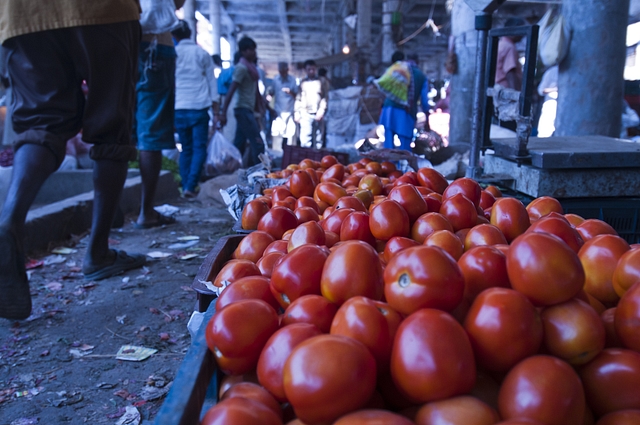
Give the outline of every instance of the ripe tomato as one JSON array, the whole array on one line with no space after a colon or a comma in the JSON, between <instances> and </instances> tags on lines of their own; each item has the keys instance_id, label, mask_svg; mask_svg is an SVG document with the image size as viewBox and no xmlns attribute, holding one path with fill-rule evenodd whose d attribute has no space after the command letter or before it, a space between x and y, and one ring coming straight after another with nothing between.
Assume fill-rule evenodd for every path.
<instances>
[{"instance_id":1,"label":"ripe tomato","mask_svg":"<svg viewBox=\"0 0 640 425\"><path fill-rule=\"evenodd\" d=\"M334 206L336 210L342 208L350 208L355 211L359 211L366 212L367 209L362 201L358 198L354 196L346 196L339 199Z\"/></svg>"},{"instance_id":2,"label":"ripe tomato","mask_svg":"<svg viewBox=\"0 0 640 425\"><path fill-rule=\"evenodd\" d=\"M443 201L439 211L449 222L455 231L467 228L471 228L476 225L478 214L473 202L461 193L457 193L447 198L443 197Z\"/></svg>"},{"instance_id":3,"label":"ripe tomato","mask_svg":"<svg viewBox=\"0 0 640 425\"><path fill-rule=\"evenodd\" d=\"M543 305L550 305L564 302L576 296L583 286L585 279L584 270L576 253L557 237L548 234L531 232L522 235L511 244L507 256L507 271L512 287L527 296L534 304Z\"/></svg>"},{"instance_id":4,"label":"ripe tomato","mask_svg":"<svg viewBox=\"0 0 640 425\"><path fill-rule=\"evenodd\" d=\"M502 193L498 187L492 185L488 185L485 190L493 195L496 199L502 197Z\"/></svg>"},{"instance_id":5,"label":"ripe tomato","mask_svg":"<svg viewBox=\"0 0 640 425\"><path fill-rule=\"evenodd\" d=\"M507 244L506 238L500 230L496 226L489 224L479 224L470 229L464 240L464 249L467 251L478 246L488 246L500 244Z\"/></svg>"},{"instance_id":6,"label":"ripe tomato","mask_svg":"<svg viewBox=\"0 0 640 425\"><path fill-rule=\"evenodd\" d=\"M336 179L342 181L345 176L345 169L344 165L338 163L333 165L326 169L322 176L321 181L324 182L330 179Z\"/></svg>"},{"instance_id":7,"label":"ripe tomato","mask_svg":"<svg viewBox=\"0 0 640 425\"><path fill-rule=\"evenodd\" d=\"M297 226L293 232L288 242L287 250L290 252L294 249L305 244L325 245L326 237L324 229L317 223L313 221L309 222L303 223Z\"/></svg>"},{"instance_id":8,"label":"ripe tomato","mask_svg":"<svg viewBox=\"0 0 640 425\"><path fill-rule=\"evenodd\" d=\"M415 186L406 184L408 185L403 185L397 186L391 190L388 196L389 199L397 202L404 208L408 215L410 223L412 224L423 214L429 212L426 202Z\"/></svg>"},{"instance_id":9,"label":"ripe tomato","mask_svg":"<svg viewBox=\"0 0 640 425\"><path fill-rule=\"evenodd\" d=\"M355 211L349 208L342 208L335 211L329 215L324 218L320 223L321 227L326 231L330 231L340 235L340 231L342 223L346 217Z\"/></svg>"},{"instance_id":10,"label":"ripe tomato","mask_svg":"<svg viewBox=\"0 0 640 425\"><path fill-rule=\"evenodd\" d=\"M333 232L329 231L325 231L325 240L326 238L325 245L329 248L330 248L340 241L340 236L337 234Z\"/></svg>"},{"instance_id":11,"label":"ripe tomato","mask_svg":"<svg viewBox=\"0 0 640 425\"><path fill-rule=\"evenodd\" d=\"M464 295L464 299L471 301L479 294L486 289L493 287L499 287L510 288L506 265L506 256L501 251L494 247L486 246L481 246L471 249L463 254L457 262L464 276L465 284Z\"/></svg>"},{"instance_id":12,"label":"ripe tomato","mask_svg":"<svg viewBox=\"0 0 640 425\"><path fill-rule=\"evenodd\" d=\"M621 256L629 250L629 244L623 239L618 236L612 235L598 235L586 242L578 253L581 262L585 271L585 279L584 290L589 294L604 303L615 303L619 298L613 287L612 279L617 264Z\"/></svg>"},{"instance_id":13,"label":"ripe tomato","mask_svg":"<svg viewBox=\"0 0 640 425\"><path fill-rule=\"evenodd\" d=\"M374 409L365 409L354 412L342 417L337 421L332 424L335 425L371 425L375 424L394 425L411 425L415 423L404 417L386 410Z\"/></svg>"},{"instance_id":14,"label":"ripe tomato","mask_svg":"<svg viewBox=\"0 0 640 425\"><path fill-rule=\"evenodd\" d=\"M295 170L289 179L289 184L291 193L293 197L298 198L305 196L312 196L315 188L315 184L310 175L306 171L300 170Z\"/></svg>"},{"instance_id":15,"label":"ripe tomato","mask_svg":"<svg viewBox=\"0 0 640 425\"><path fill-rule=\"evenodd\" d=\"M274 206L261 218L256 229L267 232L276 239L281 239L283 234L288 230L295 228L298 224L296 216L290 209Z\"/></svg>"},{"instance_id":16,"label":"ripe tomato","mask_svg":"<svg viewBox=\"0 0 640 425\"><path fill-rule=\"evenodd\" d=\"M270 253L275 252L280 252L284 254L285 254L289 251L287 251L288 241L278 240L276 240L267 247L264 252L263 255L264 256Z\"/></svg>"},{"instance_id":17,"label":"ripe tomato","mask_svg":"<svg viewBox=\"0 0 640 425\"><path fill-rule=\"evenodd\" d=\"M579 378L575 371L565 362L554 357L543 355L539 355L525 359L514 367L507 375L502 384L499 395L499 412L503 419L532 419L548 425L582 425L585 411L585 395Z\"/></svg>"},{"instance_id":18,"label":"ripe tomato","mask_svg":"<svg viewBox=\"0 0 640 425\"><path fill-rule=\"evenodd\" d=\"M576 226L576 229L581 236L585 242L590 239L598 235L605 234L619 235L610 225L603 221L596 219L588 219L583 221L583 222Z\"/></svg>"},{"instance_id":19,"label":"ripe tomato","mask_svg":"<svg viewBox=\"0 0 640 425\"><path fill-rule=\"evenodd\" d=\"M374 196L369 190L359 190L355 192L353 196L362 201L366 209L368 210L372 202L373 202Z\"/></svg>"},{"instance_id":20,"label":"ripe tomato","mask_svg":"<svg viewBox=\"0 0 640 425\"><path fill-rule=\"evenodd\" d=\"M464 327L470 339L478 364L490 371L505 372L523 359L536 353L540 346L543 336L543 327L538 312L525 296L514 290L505 288L490 288L477 295L464 321Z\"/></svg>"},{"instance_id":21,"label":"ripe tomato","mask_svg":"<svg viewBox=\"0 0 640 425\"><path fill-rule=\"evenodd\" d=\"M365 170L369 173L379 175L383 174L382 173L382 168L380 163L375 161L371 161L365 165Z\"/></svg>"},{"instance_id":22,"label":"ripe tomato","mask_svg":"<svg viewBox=\"0 0 640 425\"><path fill-rule=\"evenodd\" d=\"M384 272L384 291L385 297L390 306L400 313L407 315L423 308L435 308L451 312L462 300L464 288L464 277L455 260L440 248L422 245L405 249L396 254L387 265Z\"/></svg>"},{"instance_id":23,"label":"ripe tomato","mask_svg":"<svg viewBox=\"0 0 640 425\"><path fill-rule=\"evenodd\" d=\"M320 294L320 281L324 264L328 256L328 250L317 245L306 244L296 248L286 255L277 263L273 269L270 283L272 291L283 308L286 308L291 302L304 295L315 294Z\"/></svg>"},{"instance_id":24,"label":"ripe tomato","mask_svg":"<svg viewBox=\"0 0 640 425\"><path fill-rule=\"evenodd\" d=\"M498 413L492 408L485 403L474 397L470 396L460 396L425 404L418 412L415 420L417 425L432 425L444 423L451 424L480 425L494 425L499 419Z\"/></svg>"},{"instance_id":25,"label":"ripe tomato","mask_svg":"<svg viewBox=\"0 0 640 425\"><path fill-rule=\"evenodd\" d=\"M375 238L370 229L370 223L369 215L364 212L359 211L349 214L343 221L340 230L340 241L357 240L365 242L373 246L375 245Z\"/></svg>"},{"instance_id":26,"label":"ripe tomato","mask_svg":"<svg viewBox=\"0 0 640 425\"><path fill-rule=\"evenodd\" d=\"M498 198L491 208L491 214L490 223L499 228L510 243L517 237L525 232L530 225L529 216L522 202L515 198Z\"/></svg>"},{"instance_id":27,"label":"ripe tomato","mask_svg":"<svg viewBox=\"0 0 640 425\"><path fill-rule=\"evenodd\" d=\"M299 419L307 423L331 422L343 415L365 405L374 392L376 383L376 365L374 357L363 344L351 338L338 335L321 335L307 339L294 348L285 364L283 373L285 393Z\"/></svg>"},{"instance_id":28,"label":"ripe tomato","mask_svg":"<svg viewBox=\"0 0 640 425\"><path fill-rule=\"evenodd\" d=\"M384 249L384 259L387 264L395 254L405 249L410 247L420 245L415 241L408 238L396 236L397 237L393 237L386 242Z\"/></svg>"},{"instance_id":29,"label":"ripe tomato","mask_svg":"<svg viewBox=\"0 0 640 425\"><path fill-rule=\"evenodd\" d=\"M417 172L417 177L418 181L421 186L427 187L440 194L442 194L447 187L448 183L444 176L437 171L433 169L429 168L420 168Z\"/></svg>"},{"instance_id":30,"label":"ripe tomato","mask_svg":"<svg viewBox=\"0 0 640 425\"><path fill-rule=\"evenodd\" d=\"M340 197L347 196L347 194L344 188L338 184L331 182L322 182L316 186L314 193L314 200L317 195L319 200L325 202L329 205L334 205Z\"/></svg>"},{"instance_id":31,"label":"ripe tomato","mask_svg":"<svg viewBox=\"0 0 640 425\"><path fill-rule=\"evenodd\" d=\"M527 205L526 209L532 223L537 220L547 215L552 212L556 212L563 215L563 209L559 201L552 197L547 196L543 196L533 200Z\"/></svg>"},{"instance_id":32,"label":"ripe tomato","mask_svg":"<svg viewBox=\"0 0 640 425\"><path fill-rule=\"evenodd\" d=\"M584 243L580 235L564 218L552 215L548 215L534 222L527 230L527 232L549 233L558 237L564 241L574 252L578 253Z\"/></svg>"},{"instance_id":33,"label":"ripe tomato","mask_svg":"<svg viewBox=\"0 0 640 425\"><path fill-rule=\"evenodd\" d=\"M393 341L398 327L402 319L399 314L385 303L360 296L355 296L346 301L338 310L332 322L330 333L354 338L364 344L371 352L376 360L377 371L384 371L388 369Z\"/></svg>"},{"instance_id":34,"label":"ripe tomato","mask_svg":"<svg viewBox=\"0 0 640 425\"><path fill-rule=\"evenodd\" d=\"M640 409L640 367L640 353L631 350L614 348L604 350L594 359L580 370L582 381L588 404L596 416L601 416L614 411L628 409Z\"/></svg>"},{"instance_id":35,"label":"ripe tomato","mask_svg":"<svg viewBox=\"0 0 640 425\"><path fill-rule=\"evenodd\" d=\"M429 211L439 211L441 207L442 203L442 196L439 194L434 192L427 195L423 196L427 205Z\"/></svg>"},{"instance_id":36,"label":"ripe tomato","mask_svg":"<svg viewBox=\"0 0 640 425\"><path fill-rule=\"evenodd\" d=\"M605 348L622 348L623 346L616 332L615 327L615 315L616 307L614 307L606 310L600 314L600 316L604 325L606 334Z\"/></svg>"},{"instance_id":37,"label":"ripe tomato","mask_svg":"<svg viewBox=\"0 0 640 425\"><path fill-rule=\"evenodd\" d=\"M396 236L404 237L408 236L410 227L409 217L405 209L398 203L392 200L384 200L372 208L369 218L369 226L372 234L376 239L383 240L388 240Z\"/></svg>"},{"instance_id":38,"label":"ripe tomato","mask_svg":"<svg viewBox=\"0 0 640 425\"><path fill-rule=\"evenodd\" d=\"M585 221L585 219L575 214L564 214L564 218L573 226L575 227Z\"/></svg>"},{"instance_id":39,"label":"ripe tomato","mask_svg":"<svg viewBox=\"0 0 640 425\"><path fill-rule=\"evenodd\" d=\"M612 279L613 288L619 296L623 296L630 287L640 280L640 249L631 249L621 256L616 266Z\"/></svg>"},{"instance_id":40,"label":"ripe tomato","mask_svg":"<svg viewBox=\"0 0 640 425\"><path fill-rule=\"evenodd\" d=\"M284 365L292 350L303 341L310 338L321 334L321 332L316 326L306 323L295 323L293 324L284 326L273 334L266 343L260 355L257 366L257 374L260 384L268 390L278 401L283 402L287 400L284 390L283 375L283 371Z\"/></svg>"},{"instance_id":41,"label":"ripe tomato","mask_svg":"<svg viewBox=\"0 0 640 425\"><path fill-rule=\"evenodd\" d=\"M278 187L274 187L272 192L271 193L272 200L275 202L279 201L283 201L286 198L292 196L291 192L287 187L283 186L276 186Z\"/></svg>"},{"instance_id":42,"label":"ripe tomato","mask_svg":"<svg viewBox=\"0 0 640 425\"><path fill-rule=\"evenodd\" d=\"M485 190L482 190L481 195L481 199L479 205L480 208L484 210L491 207L495 202L496 198L489 192Z\"/></svg>"},{"instance_id":43,"label":"ripe tomato","mask_svg":"<svg viewBox=\"0 0 640 425\"><path fill-rule=\"evenodd\" d=\"M451 224L442 214L437 213L426 213L418 218L411 228L411 238L420 244L424 243L424 241L429 235L438 230L446 230L453 231Z\"/></svg>"},{"instance_id":44,"label":"ripe tomato","mask_svg":"<svg viewBox=\"0 0 640 425\"><path fill-rule=\"evenodd\" d=\"M248 299L234 302L219 310L213 315L206 327L205 333L207 345L212 352L220 369L227 374L242 374L252 370L256 365L261 351L268 339L278 328L278 317L276 311L264 301L256 299Z\"/></svg>"},{"instance_id":45,"label":"ripe tomato","mask_svg":"<svg viewBox=\"0 0 640 425\"><path fill-rule=\"evenodd\" d=\"M303 323L312 324L318 328L321 332L326 333L330 332L331 324L338 308L336 304L319 295L305 295L293 301L285 311L282 318L282 327L296 323Z\"/></svg>"},{"instance_id":46,"label":"ripe tomato","mask_svg":"<svg viewBox=\"0 0 640 425\"><path fill-rule=\"evenodd\" d=\"M318 222L320 219L318 214L314 208L310 207L299 207L294 210L294 213L298 221L298 224L300 224L311 221Z\"/></svg>"},{"instance_id":47,"label":"ripe tomato","mask_svg":"<svg viewBox=\"0 0 640 425\"><path fill-rule=\"evenodd\" d=\"M260 271L256 265L256 264L251 261L242 259L243 260L234 260L228 261L214 278L210 274L206 280L213 281L213 286L222 287L223 285L223 280L232 283L241 278L248 276L253 276L260 275Z\"/></svg>"},{"instance_id":48,"label":"ripe tomato","mask_svg":"<svg viewBox=\"0 0 640 425\"><path fill-rule=\"evenodd\" d=\"M459 193L463 195L472 202L475 207L479 205L481 198L481 192L482 190L478 183L474 180L469 178L458 178L450 184L442 194L443 196L443 201L450 198Z\"/></svg>"},{"instance_id":49,"label":"ripe tomato","mask_svg":"<svg viewBox=\"0 0 640 425\"><path fill-rule=\"evenodd\" d=\"M640 353L640 280L623 295L618 304L615 311L615 331L624 346Z\"/></svg>"},{"instance_id":50,"label":"ripe tomato","mask_svg":"<svg viewBox=\"0 0 640 425\"><path fill-rule=\"evenodd\" d=\"M223 401L210 408L202 419L201 425L223 425L227 424L242 425L253 425L259 423L265 425L281 425L282 421L274 412L263 404L256 401L240 397L234 397Z\"/></svg>"},{"instance_id":51,"label":"ripe tomato","mask_svg":"<svg viewBox=\"0 0 640 425\"><path fill-rule=\"evenodd\" d=\"M434 246L439 247L449 254L456 262L464 252L464 246L460 240L453 232L446 230L440 230L434 232L425 239L424 245L429 246Z\"/></svg>"},{"instance_id":52,"label":"ripe tomato","mask_svg":"<svg viewBox=\"0 0 640 425\"><path fill-rule=\"evenodd\" d=\"M393 346L391 360L391 372L393 380L403 393L420 402L433 401L467 393L474 385L476 371L471 344L462 326L448 313L432 309L422 309L410 315L403 321L398 329Z\"/></svg>"},{"instance_id":53,"label":"ripe tomato","mask_svg":"<svg viewBox=\"0 0 640 425\"><path fill-rule=\"evenodd\" d=\"M301 196L303 197L299 197L296 201L295 208L296 209L303 207L308 207L312 208L318 213L320 212L319 207L315 200L310 196Z\"/></svg>"},{"instance_id":54,"label":"ripe tomato","mask_svg":"<svg viewBox=\"0 0 640 425\"><path fill-rule=\"evenodd\" d=\"M267 203L261 200L256 199L251 201L247 203L243 209L241 217L241 225L243 229L248 230L253 230L257 229L258 224L261 218L269 211L270 207Z\"/></svg>"},{"instance_id":55,"label":"ripe tomato","mask_svg":"<svg viewBox=\"0 0 640 425\"><path fill-rule=\"evenodd\" d=\"M357 189L364 190L369 190L374 196L382 194L383 190L383 185L380 179L377 175L373 174L368 174L361 178Z\"/></svg>"},{"instance_id":56,"label":"ripe tomato","mask_svg":"<svg viewBox=\"0 0 640 425\"><path fill-rule=\"evenodd\" d=\"M549 353L564 360L573 365L579 365L587 363L603 350L605 346L605 330L603 322L595 310L588 304L578 299L573 299L566 302L547 307L540 313L544 327L544 344Z\"/></svg>"},{"instance_id":57,"label":"ripe tomato","mask_svg":"<svg viewBox=\"0 0 640 425\"><path fill-rule=\"evenodd\" d=\"M239 397L255 401L263 405L271 410L281 419L283 414L281 406L271 394L264 388L256 383L248 382L241 382L231 386L220 398L220 402L235 397Z\"/></svg>"},{"instance_id":58,"label":"ripe tomato","mask_svg":"<svg viewBox=\"0 0 640 425\"><path fill-rule=\"evenodd\" d=\"M260 299L266 302L277 311L280 306L273 296L270 290L269 279L263 276L249 276L237 280L222 291L216 303L216 309L220 309L234 302L245 299Z\"/></svg>"},{"instance_id":59,"label":"ripe tomato","mask_svg":"<svg viewBox=\"0 0 640 425\"><path fill-rule=\"evenodd\" d=\"M271 276L273 268L277 263L285 254L279 251L275 251L264 255L256 264L259 269L262 276L269 277Z\"/></svg>"},{"instance_id":60,"label":"ripe tomato","mask_svg":"<svg viewBox=\"0 0 640 425\"><path fill-rule=\"evenodd\" d=\"M326 155L321 158L320 164L323 168L327 169L334 165L339 164L339 162L335 156L333 155Z\"/></svg>"},{"instance_id":61,"label":"ripe tomato","mask_svg":"<svg viewBox=\"0 0 640 425\"><path fill-rule=\"evenodd\" d=\"M245 259L256 263L262 256L264 251L275 239L268 233L260 231L254 231L243 238L234 252L233 257L237 259Z\"/></svg>"},{"instance_id":62,"label":"ripe tomato","mask_svg":"<svg viewBox=\"0 0 640 425\"><path fill-rule=\"evenodd\" d=\"M612 412L602 417L597 423L597 425L636 425L640 423L640 410L636 409L631 409L627 410L623 410Z\"/></svg>"}]
</instances>

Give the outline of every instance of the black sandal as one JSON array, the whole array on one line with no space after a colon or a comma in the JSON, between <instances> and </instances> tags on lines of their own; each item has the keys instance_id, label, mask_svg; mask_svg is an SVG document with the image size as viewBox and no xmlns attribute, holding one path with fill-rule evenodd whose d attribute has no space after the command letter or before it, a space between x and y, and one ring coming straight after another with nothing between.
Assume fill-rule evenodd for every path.
<instances>
[{"instance_id":1,"label":"black sandal","mask_svg":"<svg viewBox=\"0 0 640 425\"><path fill-rule=\"evenodd\" d=\"M134 222L133 227L136 229L148 229L176 223L176 219L172 216L168 216L158 213L157 219L153 222L145 223L139 224L141 223Z\"/></svg>"}]
</instances>

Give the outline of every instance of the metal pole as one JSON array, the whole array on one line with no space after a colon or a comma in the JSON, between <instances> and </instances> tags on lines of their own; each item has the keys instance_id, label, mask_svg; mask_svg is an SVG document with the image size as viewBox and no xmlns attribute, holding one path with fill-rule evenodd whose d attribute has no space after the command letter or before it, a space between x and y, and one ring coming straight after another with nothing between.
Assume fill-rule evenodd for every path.
<instances>
[{"instance_id":1,"label":"metal pole","mask_svg":"<svg viewBox=\"0 0 640 425\"><path fill-rule=\"evenodd\" d=\"M472 123L471 146L469 160L469 165L466 173L466 177L475 178L481 175L481 169L479 166L479 156L482 143L482 125L484 117L485 82L488 39L488 33L492 24L492 15L488 13L478 13L475 19L475 26L478 33L478 46L476 60L476 70L474 82L473 119Z\"/></svg>"},{"instance_id":2,"label":"metal pole","mask_svg":"<svg viewBox=\"0 0 640 425\"><path fill-rule=\"evenodd\" d=\"M213 54L220 54L221 52L220 42L221 32L221 7L220 0L210 0L210 22L212 26L212 42Z\"/></svg>"},{"instance_id":3,"label":"metal pole","mask_svg":"<svg viewBox=\"0 0 640 425\"><path fill-rule=\"evenodd\" d=\"M196 41L197 33L197 23L195 15L196 9L196 4L195 0L186 0L183 6L184 14L184 19L189 25L192 31L191 38L194 41Z\"/></svg>"}]
</instances>

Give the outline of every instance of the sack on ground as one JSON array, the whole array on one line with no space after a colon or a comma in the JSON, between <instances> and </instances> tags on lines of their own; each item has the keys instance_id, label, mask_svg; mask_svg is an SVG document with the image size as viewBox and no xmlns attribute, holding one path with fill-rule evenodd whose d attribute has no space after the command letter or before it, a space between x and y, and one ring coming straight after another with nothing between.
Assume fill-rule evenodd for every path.
<instances>
[{"instance_id":1,"label":"sack on ground","mask_svg":"<svg viewBox=\"0 0 640 425\"><path fill-rule=\"evenodd\" d=\"M208 176L214 176L222 174L230 174L242 166L242 156L239 150L224 137L220 131L216 131L210 141L207 150L207 159L205 165L205 174Z\"/></svg>"}]
</instances>

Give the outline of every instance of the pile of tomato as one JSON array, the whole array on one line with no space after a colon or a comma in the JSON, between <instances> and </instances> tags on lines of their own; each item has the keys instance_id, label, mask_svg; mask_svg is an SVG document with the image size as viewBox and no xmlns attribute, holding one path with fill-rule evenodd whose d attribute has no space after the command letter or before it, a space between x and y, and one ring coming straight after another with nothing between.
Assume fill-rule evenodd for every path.
<instances>
[{"instance_id":1,"label":"pile of tomato","mask_svg":"<svg viewBox=\"0 0 640 425\"><path fill-rule=\"evenodd\" d=\"M289 180L247 204L242 215L242 228L253 231L243 238L230 261L220 270L212 284L225 287L217 301L217 311L206 327L207 342L219 368L227 375L220 389L221 401L206 414L202 424L324 424L347 425L365 424L564 425L640 425L640 245L630 245L605 222L564 213L557 199L542 196L526 206L516 198L503 196L495 186L482 187L473 179L461 178L450 183L435 170L426 168L401 174L392 163L364 160L345 166L329 155L319 162L306 159L271 176Z\"/></svg>"}]
</instances>

